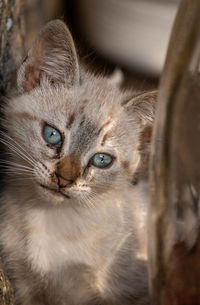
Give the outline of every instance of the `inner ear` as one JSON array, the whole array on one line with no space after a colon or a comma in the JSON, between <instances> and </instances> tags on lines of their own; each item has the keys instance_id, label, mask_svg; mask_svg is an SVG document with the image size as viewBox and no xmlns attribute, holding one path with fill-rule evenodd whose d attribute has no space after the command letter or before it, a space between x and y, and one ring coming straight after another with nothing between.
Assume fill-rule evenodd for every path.
<instances>
[{"instance_id":1,"label":"inner ear","mask_svg":"<svg viewBox=\"0 0 200 305\"><path fill-rule=\"evenodd\" d=\"M150 154L151 149L152 131L152 125L146 125L142 130L139 136L139 142L138 149L140 156L140 161L138 166L135 172L134 171L133 182L135 184L139 181L148 179L149 168Z\"/></svg>"},{"instance_id":2,"label":"inner ear","mask_svg":"<svg viewBox=\"0 0 200 305\"><path fill-rule=\"evenodd\" d=\"M140 131L139 134L139 138L141 146L145 148L146 144L149 144L151 140L152 129L155 116L155 112L158 93L156 89L155 91L151 91L140 94L131 98L129 96L129 98L125 100L121 103L128 115L130 120L137 123L139 125L137 125Z\"/></svg>"},{"instance_id":3,"label":"inner ear","mask_svg":"<svg viewBox=\"0 0 200 305\"><path fill-rule=\"evenodd\" d=\"M155 116L155 112L157 99L158 92L159 91L155 90L153 91L145 92L131 98L129 96L126 100L122 101L122 105L127 112L132 118L137 119L141 122L141 126L143 127L147 124L152 124L153 121Z\"/></svg>"},{"instance_id":4,"label":"inner ear","mask_svg":"<svg viewBox=\"0 0 200 305\"><path fill-rule=\"evenodd\" d=\"M138 149L140 156L141 160L137 170L134 175L134 179L145 178L148 172L150 152L150 149L152 137L153 122L154 122L157 97L158 91L148 91L150 92L143 93L131 98L130 97L121 103L124 108L126 112L127 111L129 118L133 120L133 122L137 122L139 129L139 140Z\"/></svg>"},{"instance_id":5,"label":"inner ear","mask_svg":"<svg viewBox=\"0 0 200 305\"><path fill-rule=\"evenodd\" d=\"M77 55L73 40L71 35L66 25L61 20L55 20L50 22L43 28L34 42L32 48L29 50L28 55L21 66L18 73L18 87L20 91L29 91L40 85L42 78L45 77L53 84L65 83L67 86L71 86L79 82L79 68Z\"/></svg>"},{"instance_id":6,"label":"inner ear","mask_svg":"<svg viewBox=\"0 0 200 305\"><path fill-rule=\"evenodd\" d=\"M146 151L147 146L148 148L151 141L151 140L153 124L155 116L155 112L158 93L156 89L155 91L150 91L139 95L122 102L122 104L131 119L135 122L137 122L140 131L139 136L140 146L140 150Z\"/></svg>"}]
</instances>

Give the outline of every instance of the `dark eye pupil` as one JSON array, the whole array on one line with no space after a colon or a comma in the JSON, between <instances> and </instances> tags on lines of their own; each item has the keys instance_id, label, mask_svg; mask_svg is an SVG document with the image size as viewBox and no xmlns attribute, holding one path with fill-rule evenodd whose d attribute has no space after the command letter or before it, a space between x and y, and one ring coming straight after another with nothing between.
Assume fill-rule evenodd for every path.
<instances>
[{"instance_id":1,"label":"dark eye pupil","mask_svg":"<svg viewBox=\"0 0 200 305\"><path fill-rule=\"evenodd\" d=\"M52 131L51 136L55 136L56 135L56 131L54 131L56 130Z\"/></svg>"},{"instance_id":2,"label":"dark eye pupil","mask_svg":"<svg viewBox=\"0 0 200 305\"><path fill-rule=\"evenodd\" d=\"M104 155L100 155L101 162L103 163L105 158Z\"/></svg>"},{"instance_id":3,"label":"dark eye pupil","mask_svg":"<svg viewBox=\"0 0 200 305\"><path fill-rule=\"evenodd\" d=\"M98 153L96 154L92 157L90 161L92 165L93 165L100 168L105 168L112 163L113 157L108 154L100 154Z\"/></svg>"},{"instance_id":4,"label":"dark eye pupil","mask_svg":"<svg viewBox=\"0 0 200 305\"><path fill-rule=\"evenodd\" d=\"M49 125L45 125L43 131L43 135L47 143L51 144L56 147L60 147L62 144L62 137L59 131L54 128L53 127Z\"/></svg>"}]
</instances>

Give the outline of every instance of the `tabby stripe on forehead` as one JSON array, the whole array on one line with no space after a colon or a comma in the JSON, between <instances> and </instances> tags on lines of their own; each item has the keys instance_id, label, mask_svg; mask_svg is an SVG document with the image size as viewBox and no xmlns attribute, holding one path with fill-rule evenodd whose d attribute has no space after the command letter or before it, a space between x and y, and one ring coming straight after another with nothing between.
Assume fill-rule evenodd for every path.
<instances>
[{"instance_id":1,"label":"tabby stripe on forehead","mask_svg":"<svg viewBox=\"0 0 200 305\"><path fill-rule=\"evenodd\" d=\"M82 117L82 119L80 123L80 128L84 123L86 118L84 114Z\"/></svg>"},{"instance_id":2,"label":"tabby stripe on forehead","mask_svg":"<svg viewBox=\"0 0 200 305\"><path fill-rule=\"evenodd\" d=\"M75 118L75 114L73 114L75 113L71 114L67 123L66 128L69 129L70 129L73 123Z\"/></svg>"},{"instance_id":3,"label":"tabby stripe on forehead","mask_svg":"<svg viewBox=\"0 0 200 305\"><path fill-rule=\"evenodd\" d=\"M98 131L98 134L100 134L100 133L103 129L111 124L111 120L108 121L102 125Z\"/></svg>"},{"instance_id":4,"label":"tabby stripe on forehead","mask_svg":"<svg viewBox=\"0 0 200 305\"><path fill-rule=\"evenodd\" d=\"M83 100L81 104L83 104L80 106L79 113L82 114L83 113L85 109L85 104L89 101L86 99L84 100Z\"/></svg>"},{"instance_id":5,"label":"tabby stripe on forehead","mask_svg":"<svg viewBox=\"0 0 200 305\"><path fill-rule=\"evenodd\" d=\"M88 99L84 99L82 102L82 104L84 104L88 103Z\"/></svg>"},{"instance_id":6,"label":"tabby stripe on forehead","mask_svg":"<svg viewBox=\"0 0 200 305\"><path fill-rule=\"evenodd\" d=\"M35 116L34 116L29 113L25 112L20 112L22 113L10 113L8 114L8 118L16 118L16 117L18 118L25 119L33 121L40 121L40 119Z\"/></svg>"},{"instance_id":7,"label":"tabby stripe on forehead","mask_svg":"<svg viewBox=\"0 0 200 305\"><path fill-rule=\"evenodd\" d=\"M103 147L105 143L108 138L110 137L111 133L109 130L104 136L102 140L101 144Z\"/></svg>"}]
</instances>

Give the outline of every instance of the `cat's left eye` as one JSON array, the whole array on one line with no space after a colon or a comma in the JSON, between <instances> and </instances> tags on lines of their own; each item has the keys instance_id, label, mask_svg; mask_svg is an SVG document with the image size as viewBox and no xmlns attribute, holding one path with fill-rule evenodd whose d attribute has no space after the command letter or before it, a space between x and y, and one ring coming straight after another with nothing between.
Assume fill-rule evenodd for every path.
<instances>
[{"instance_id":1,"label":"cat's left eye","mask_svg":"<svg viewBox=\"0 0 200 305\"><path fill-rule=\"evenodd\" d=\"M112 164L113 160L113 157L111 155L103 153L98 153L96 154L92 157L90 161L92 165L93 165L100 168L105 168Z\"/></svg>"},{"instance_id":2,"label":"cat's left eye","mask_svg":"<svg viewBox=\"0 0 200 305\"><path fill-rule=\"evenodd\" d=\"M61 134L58 130L53 127L49 125L45 125L43 130L43 134L44 138L46 141L48 143L56 147L61 147L62 143L62 138Z\"/></svg>"}]
</instances>

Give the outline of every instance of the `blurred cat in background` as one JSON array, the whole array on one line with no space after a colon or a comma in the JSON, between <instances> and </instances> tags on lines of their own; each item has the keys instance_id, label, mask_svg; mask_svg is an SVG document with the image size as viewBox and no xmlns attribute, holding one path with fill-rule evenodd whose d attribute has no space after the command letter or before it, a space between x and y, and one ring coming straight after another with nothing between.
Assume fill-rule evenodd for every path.
<instances>
[{"instance_id":1,"label":"blurred cat in background","mask_svg":"<svg viewBox=\"0 0 200 305\"><path fill-rule=\"evenodd\" d=\"M146 218L147 206L138 183L133 184L133 179L142 167L142 149L146 135L151 128L154 116L156 92L144 93L135 97L133 93L120 90L116 80L90 74L80 65L72 37L66 25L62 21L56 20L48 23L39 34L18 72L18 94L6 102L3 110L5 118L3 122L5 132L1 132L1 142L5 144L8 156L3 165L7 172L5 186L1 196L0 219L0 248L15 291L15 305L126 305L131 304L140 305L149 304L146 258Z\"/></svg>"}]
</instances>

